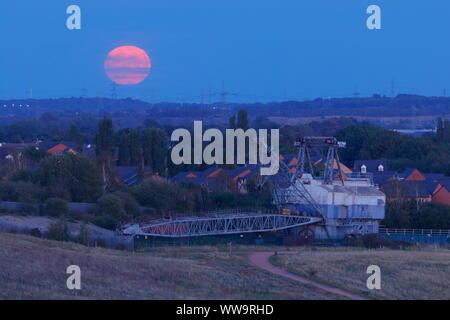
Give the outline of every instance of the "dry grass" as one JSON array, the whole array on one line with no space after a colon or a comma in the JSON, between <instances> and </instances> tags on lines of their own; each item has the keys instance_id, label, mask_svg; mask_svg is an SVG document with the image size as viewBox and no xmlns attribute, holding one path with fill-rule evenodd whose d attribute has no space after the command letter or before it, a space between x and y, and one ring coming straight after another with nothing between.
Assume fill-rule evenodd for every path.
<instances>
[{"instance_id":1,"label":"dry grass","mask_svg":"<svg viewBox=\"0 0 450 320\"><path fill-rule=\"evenodd\" d=\"M51 241L20 235L0 234L0 299L332 299L340 298L263 271L250 265L243 254L228 255L227 247L175 248L162 248L136 253L85 247L76 244ZM73 264L79 265L82 273L82 291L71 291L66 288L66 267ZM235 248L242 253L243 249Z\"/></svg>"},{"instance_id":2,"label":"dry grass","mask_svg":"<svg viewBox=\"0 0 450 320\"><path fill-rule=\"evenodd\" d=\"M290 271L309 278L354 292L367 297L375 299L450 299L450 250L443 249L437 250L431 248L427 249L401 250L365 250L350 248L324 248L316 249L304 248L297 251L272 257L272 263L286 267ZM370 290L366 288L367 277L366 270L369 265L378 265L381 270L381 290Z\"/></svg>"}]
</instances>

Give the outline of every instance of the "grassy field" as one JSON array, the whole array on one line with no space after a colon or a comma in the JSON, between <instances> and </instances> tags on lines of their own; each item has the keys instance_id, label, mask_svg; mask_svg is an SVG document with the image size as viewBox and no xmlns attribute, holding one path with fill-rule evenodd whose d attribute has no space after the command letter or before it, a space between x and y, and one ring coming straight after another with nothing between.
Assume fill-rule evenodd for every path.
<instances>
[{"instance_id":1,"label":"grassy field","mask_svg":"<svg viewBox=\"0 0 450 320\"><path fill-rule=\"evenodd\" d=\"M227 247L157 248L142 252L128 252L98 248L90 248L71 243L56 242L23 235L0 233L0 299L338 299L342 298L267 272L251 265L247 259L247 253L254 250L271 251L275 248L254 247L233 247L231 256ZM426 299L430 298L449 299L449 290L443 289L449 278L450 251L373 251L337 248L300 248L291 249L275 257L276 263L287 265L290 270L309 277L376 298L387 298ZM378 264L382 271L382 290L368 294L365 289L365 268L370 264ZM66 288L66 267L73 264L81 266L82 290L72 292Z\"/></svg>"},{"instance_id":2,"label":"grassy field","mask_svg":"<svg viewBox=\"0 0 450 320\"><path fill-rule=\"evenodd\" d=\"M362 250L353 248L321 249L303 248L294 252L276 255L270 259L273 264L284 267L291 272L324 283L356 293L369 298L378 299L450 299L450 250L442 249L431 249L391 250L387 249L373 250ZM366 286L367 277L366 270L369 265L378 265L381 270L381 290L369 290Z\"/></svg>"},{"instance_id":3,"label":"grassy field","mask_svg":"<svg viewBox=\"0 0 450 320\"><path fill-rule=\"evenodd\" d=\"M299 284L288 279L280 278L250 265L247 261L243 250L230 256L227 248L214 247L198 248L175 248L153 249L147 252L136 253L96 248L90 248L71 243L63 243L25 236L0 233L0 299L186 299L334 299L338 297ZM66 288L66 267L73 264L81 267L82 290L72 292Z\"/></svg>"}]
</instances>

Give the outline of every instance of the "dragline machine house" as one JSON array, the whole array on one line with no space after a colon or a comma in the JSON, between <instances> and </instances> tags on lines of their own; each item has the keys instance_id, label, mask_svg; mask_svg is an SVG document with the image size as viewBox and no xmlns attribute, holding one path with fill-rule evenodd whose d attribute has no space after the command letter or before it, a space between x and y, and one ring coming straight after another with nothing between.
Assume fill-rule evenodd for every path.
<instances>
[{"instance_id":1,"label":"dragline machine house","mask_svg":"<svg viewBox=\"0 0 450 320\"><path fill-rule=\"evenodd\" d=\"M374 185L370 174L343 174L340 168L339 156L337 152L338 148L345 147L345 143L339 142L334 137L305 137L295 144L299 147L297 167L293 170L282 163L283 170L277 176L272 179L274 203L281 209L289 209L290 214L315 216L322 218L321 222L308 226L313 232L316 239L341 239L347 236L378 233L379 223L384 217L386 196ZM310 155L313 148L325 149L327 154L323 172L320 176L314 176L314 170L310 160ZM308 173L305 167L310 168Z\"/></svg>"}]
</instances>

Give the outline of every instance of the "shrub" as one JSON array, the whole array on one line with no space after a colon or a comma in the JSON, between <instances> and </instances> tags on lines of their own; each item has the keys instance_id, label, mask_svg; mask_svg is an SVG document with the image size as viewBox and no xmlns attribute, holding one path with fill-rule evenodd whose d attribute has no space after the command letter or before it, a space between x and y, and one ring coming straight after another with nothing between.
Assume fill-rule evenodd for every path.
<instances>
[{"instance_id":1,"label":"shrub","mask_svg":"<svg viewBox=\"0 0 450 320\"><path fill-rule=\"evenodd\" d=\"M31 236L38 237L42 237L42 235L41 231L37 228L32 228L34 229L31 229L29 233L30 233Z\"/></svg>"},{"instance_id":2,"label":"shrub","mask_svg":"<svg viewBox=\"0 0 450 320\"><path fill-rule=\"evenodd\" d=\"M105 215L110 216L118 220L126 216L125 205L125 201L120 197L116 195L112 194L107 194L99 198L97 202L97 213L100 215Z\"/></svg>"},{"instance_id":3,"label":"shrub","mask_svg":"<svg viewBox=\"0 0 450 320\"><path fill-rule=\"evenodd\" d=\"M63 197L69 201L80 202L93 202L101 196L102 192L102 181L97 167L94 161L82 155L69 153L66 153L56 157L47 157L40 162L38 170L35 173L35 182L46 188L47 195L51 197Z\"/></svg>"},{"instance_id":4,"label":"shrub","mask_svg":"<svg viewBox=\"0 0 450 320\"><path fill-rule=\"evenodd\" d=\"M69 241L70 239L70 232L66 222L64 220L60 220L50 225L48 229L48 238L52 240L63 241Z\"/></svg>"},{"instance_id":5,"label":"shrub","mask_svg":"<svg viewBox=\"0 0 450 320\"><path fill-rule=\"evenodd\" d=\"M195 202L194 196L192 191L181 186L159 182L149 179L131 189L131 192L142 206L151 207L157 209L162 209L171 211L188 212L192 212L194 208Z\"/></svg>"},{"instance_id":6,"label":"shrub","mask_svg":"<svg viewBox=\"0 0 450 320\"><path fill-rule=\"evenodd\" d=\"M77 242L84 245L89 245L90 236L89 231L87 227L86 223L82 223L80 227L79 234L77 238Z\"/></svg>"},{"instance_id":7,"label":"shrub","mask_svg":"<svg viewBox=\"0 0 450 320\"><path fill-rule=\"evenodd\" d=\"M68 209L67 203L65 200L58 198L49 198L45 201L43 209L45 213L53 217L56 217L63 216L67 215L69 210Z\"/></svg>"},{"instance_id":8,"label":"shrub","mask_svg":"<svg viewBox=\"0 0 450 320\"><path fill-rule=\"evenodd\" d=\"M137 217L141 215L141 209L139 204L132 194L125 192L124 192L119 191L114 193L114 194L122 199L124 203L124 209L127 215L131 217Z\"/></svg>"},{"instance_id":9,"label":"shrub","mask_svg":"<svg viewBox=\"0 0 450 320\"><path fill-rule=\"evenodd\" d=\"M22 201L31 202L39 202L43 197L43 190L29 182L17 181L18 182L10 181L0 181L0 199L3 201L9 201L18 202Z\"/></svg>"},{"instance_id":10,"label":"shrub","mask_svg":"<svg viewBox=\"0 0 450 320\"><path fill-rule=\"evenodd\" d=\"M102 215L97 215L92 219L92 223L93 223L98 226L111 230L115 230L117 226L119 221L111 216L110 216L106 214L100 214Z\"/></svg>"},{"instance_id":11,"label":"shrub","mask_svg":"<svg viewBox=\"0 0 450 320\"><path fill-rule=\"evenodd\" d=\"M387 247L391 249L399 249L407 247L411 247L412 243L401 241L389 240L380 238L378 235L374 234L369 234L356 239L353 243L355 245L359 247L363 247L369 249L374 249L383 247Z\"/></svg>"}]
</instances>

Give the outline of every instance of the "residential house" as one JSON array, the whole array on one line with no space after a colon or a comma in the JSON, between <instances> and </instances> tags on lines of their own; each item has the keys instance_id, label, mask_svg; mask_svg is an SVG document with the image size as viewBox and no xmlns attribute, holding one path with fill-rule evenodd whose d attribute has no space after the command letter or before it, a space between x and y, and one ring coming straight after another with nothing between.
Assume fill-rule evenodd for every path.
<instances>
[{"instance_id":1,"label":"residential house","mask_svg":"<svg viewBox=\"0 0 450 320\"><path fill-rule=\"evenodd\" d=\"M54 156L56 155L60 155L66 152L77 153L75 154L80 153L80 151L75 142L42 142L38 144L38 148L44 149L49 153Z\"/></svg>"},{"instance_id":2,"label":"residential house","mask_svg":"<svg viewBox=\"0 0 450 320\"><path fill-rule=\"evenodd\" d=\"M178 173L169 180L173 183L185 183L197 185L210 191L236 191L242 193L246 193L247 191L246 186L247 182L259 172L258 166L254 165L249 165L245 166L241 166L234 169L227 170L216 166L211 167L204 171L191 171Z\"/></svg>"},{"instance_id":3,"label":"residential house","mask_svg":"<svg viewBox=\"0 0 450 320\"><path fill-rule=\"evenodd\" d=\"M134 186L140 182L141 178L149 177L153 177L151 168L147 167L144 168L143 177L140 177L138 173L138 168L135 166L115 166L115 172L116 174L115 179L116 183L125 185L130 186ZM157 181L161 181L162 177L158 176L154 177Z\"/></svg>"},{"instance_id":4,"label":"residential house","mask_svg":"<svg viewBox=\"0 0 450 320\"><path fill-rule=\"evenodd\" d=\"M354 163L354 172L357 172L365 174L366 173L378 174L382 174L386 172L388 172L388 168L386 160L356 160Z\"/></svg>"},{"instance_id":5,"label":"residential house","mask_svg":"<svg viewBox=\"0 0 450 320\"><path fill-rule=\"evenodd\" d=\"M426 174L421 172L415 168L407 168L404 172L394 175L386 182L382 185L382 189L387 195L389 200L392 201L402 199L412 199L421 202L430 202L446 204L450 205L450 193L447 191L450 190L450 178L445 176L444 174Z\"/></svg>"},{"instance_id":6,"label":"residential house","mask_svg":"<svg viewBox=\"0 0 450 320\"><path fill-rule=\"evenodd\" d=\"M168 180L173 183L177 183L194 184L211 191L217 189L220 184L226 184L226 178L223 174L223 169L217 166L213 166L204 171L192 171L180 172Z\"/></svg>"},{"instance_id":7,"label":"residential house","mask_svg":"<svg viewBox=\"0 0 450 320\"><path fill-rule=\"evenodd\" d=\"M418 169L414 168L407 168L404 172L399 174L398 176L400 180L411 181L424 181L426 180L426 176L419 171Z\"/></svg>"},{"instance_id":8,"label":"residential house","mask_svg":"<svg viewBox=\"0 0 450 320\"><path fill-rule=\"evenodd\" d=\"M434 203L438 203L450 206L450 179L445 179L447 180L442 180L437 186L432 196L432 202Z\"/></svg>"}]
</instances>

